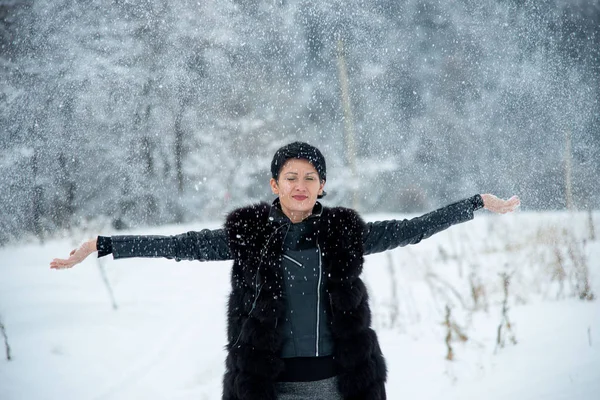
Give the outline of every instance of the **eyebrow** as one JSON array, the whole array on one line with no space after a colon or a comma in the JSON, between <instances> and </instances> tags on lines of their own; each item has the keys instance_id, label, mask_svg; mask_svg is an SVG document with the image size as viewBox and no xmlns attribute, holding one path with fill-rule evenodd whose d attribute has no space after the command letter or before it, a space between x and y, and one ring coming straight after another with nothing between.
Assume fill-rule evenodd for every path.
<instances>
[{"instance_id":1,"label":"eyebrow","mask_svg":"<svg viewBox=\"0 0 600 400\"><path fill-rule=\"evenodd\" d=\"M284 174L286 175L291 174L298 175L298 173L296 172L288 172ZM318 172L309 172L305 175L315 174Z\"/></svg>"}]
</instances>

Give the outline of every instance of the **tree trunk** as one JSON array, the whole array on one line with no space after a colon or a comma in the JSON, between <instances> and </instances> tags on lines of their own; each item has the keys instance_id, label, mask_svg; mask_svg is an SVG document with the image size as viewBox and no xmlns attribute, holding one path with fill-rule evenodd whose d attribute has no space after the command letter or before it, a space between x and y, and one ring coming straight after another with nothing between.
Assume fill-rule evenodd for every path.
<instances>
[{"instance_id":1,"label":"tree trunk","mask_svg":"<svg viewBox=\"0 0 600 400\"><path fill-rule=\"evenodd\" d=\"M571 140L571 132L568 128L566 132L565 145L565 192L566 208L569 210L573 210L574 206L572 190L572 171Z\"/></svg>"},{"instance_id":2,"label":"tree trunk","mask_svg":"<svg viewBox=\"0 0 600 400\"><path fill-rule=\"evenodd\" d=\"M351 171L352 181L353 202L352 207L359 210L359 194L357 174L356 163L356 151L354 127L353 115L350 102L349 89L349 82L342 38L337 40L338 61L338 69L341 92L341 98L344 115L344 124L346 147L346 151L347 161Z\"/></svg>"}]
</instances>

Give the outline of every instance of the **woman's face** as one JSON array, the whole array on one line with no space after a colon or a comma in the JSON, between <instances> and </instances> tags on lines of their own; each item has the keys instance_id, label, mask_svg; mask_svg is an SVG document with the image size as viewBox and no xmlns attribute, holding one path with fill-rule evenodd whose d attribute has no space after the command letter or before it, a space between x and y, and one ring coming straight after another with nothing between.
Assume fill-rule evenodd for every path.
<instances>
[{"instance_id":1,"label":"woman's face","mask_svg":"<svg viewBox=\"0 0 600 400\"><path fill-rule=\"evenodd\" d=\"M284 213L294 223L301 221L310 215L317 199L317 195L322 194L325 182L321 182L318 173L312 164L308 161L304 159L289 159L283 166L281 170L277 182L272 177L270 182L273 193L279 196L281 206Z\"/></svg>"}]
</instances>

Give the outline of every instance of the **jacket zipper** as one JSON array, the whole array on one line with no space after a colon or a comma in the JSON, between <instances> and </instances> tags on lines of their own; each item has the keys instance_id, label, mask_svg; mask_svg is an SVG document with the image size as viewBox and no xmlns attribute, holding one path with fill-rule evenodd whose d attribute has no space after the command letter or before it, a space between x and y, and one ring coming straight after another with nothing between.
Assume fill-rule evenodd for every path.
<instances>
[{"instance_id":1,"label":"jacket zipper","mask_svg":"<svg viewBox=\"0 0 600 400\"><path fill-rule=\"evenodd\" d=\"M317 290L317 307L316 311L317 315L316 338L316 356L319 357L319 353L320 319L320 313L321 291L322 270L321 257L321 251L319 246L317 243L317 250L319 261L319 276Z\"/></svg>"},{"instance_id":2,"label":"jacket zipper","mask_svg":"<svg viewBox=\"0 0 600 400\"><path fill-rule=\"evenodd\" d=\"M283 257L289 260L294 263L300 267L304 267L303 266L301 263L289 256L284 254Z\"/></svg>"}]
</instances>

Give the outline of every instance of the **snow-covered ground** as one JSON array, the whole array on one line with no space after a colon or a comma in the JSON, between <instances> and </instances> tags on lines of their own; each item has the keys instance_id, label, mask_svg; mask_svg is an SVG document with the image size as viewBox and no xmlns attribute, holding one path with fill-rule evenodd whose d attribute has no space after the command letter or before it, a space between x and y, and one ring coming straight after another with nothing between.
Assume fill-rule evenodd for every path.
<instances>
[{"instance_id":1,"label":"snow-covered ground","mask_svg":"<svg viewBox=\"0 0 600 400\"><path fill-rule=\"evenodd\" d=\"M587 213L517 213L500 217L479 212L475 220L448 230L418 244L367 257L364 276L370 292L374 321L389 366L388 395L389 399L600 399L600 212L591 221ZM219 399L225 352L225 307L229 284L229 262L179 262L157 259L103 260L92 257L72 270L58 271L48 269L51 258L66 256L82 237L0 248L0 318L6 328L12 360L6 361L3 339L0 335L0 400L75 399ZM513 332L504 331L505 346L497 346L497 332L502 320L503 285L502 272L512 276L508 288L508 316ZM463 342L452 337L453 361L446 360L446 305L452 310L449 318L468 338ZM144 230L150 234L170 234L219 225L207 224ZM575 294L585 292L586 270L596 301L582 300ZM369 215L368 220L400 217L392 215ZM104 269L116 306L101 276Z\"/></svg>"}]
</instances>

